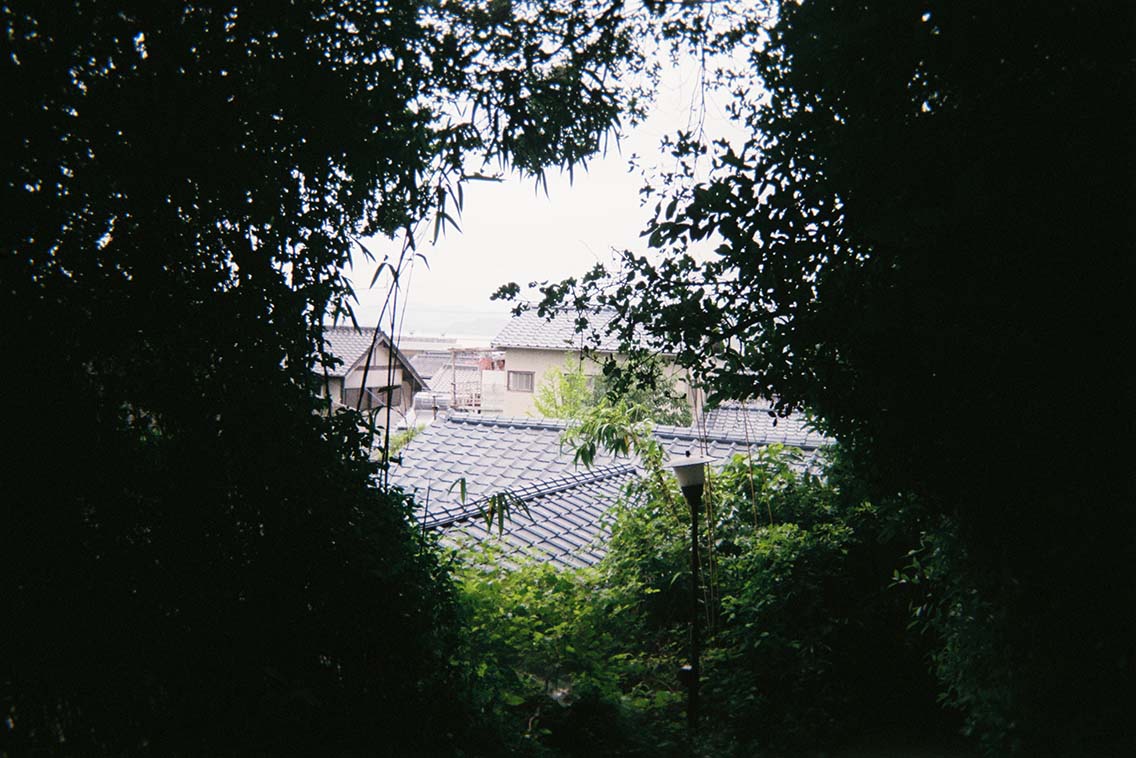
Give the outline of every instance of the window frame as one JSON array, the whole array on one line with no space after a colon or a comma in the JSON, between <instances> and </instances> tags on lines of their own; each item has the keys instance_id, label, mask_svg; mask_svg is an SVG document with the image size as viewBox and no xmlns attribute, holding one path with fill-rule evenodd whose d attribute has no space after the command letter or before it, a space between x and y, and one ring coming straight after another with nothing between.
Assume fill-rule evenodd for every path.
<instances>
[{"instance_id":1,"label":"window frame","mask_svg":"<svg viewBox=\"0 0 1136 758\"><path fill-rule=\"evenodd\" d=\"M516 392L533 393L535 388L535 371L521 371L507 370L507 390ZM523 377L527 377L528 388L517 387L514 381L514 377Z\"/></svg>"}]
</instances>

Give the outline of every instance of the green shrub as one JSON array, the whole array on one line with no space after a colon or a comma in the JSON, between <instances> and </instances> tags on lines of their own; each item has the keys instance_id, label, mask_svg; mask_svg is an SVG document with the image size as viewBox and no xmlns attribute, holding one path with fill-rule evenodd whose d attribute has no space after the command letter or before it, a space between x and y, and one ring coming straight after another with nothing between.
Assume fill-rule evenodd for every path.
<instances>
[{"instance_id":1,"label":"green shrub","mask_svg":"<svg viewBox=\"0 0 1136 758\"><path fill-rule=\"evenodd\" d=\"M619 611L614 594L606 591L595 569L565 570L532 560L522 560L505 569L492 546L479 546L468 551L458 575L468 637L465 668L480 716L496 737L487 744L501 752L523 755L586 755L633 754L641 748L646 755L654 743L642 740L633 725L641 708L622 689L634 662L622 650L626 640L616 635Z\"/></svg>"},{"instance_id":2,"label":"green shrub","mask_svg":"<svg viewBox=\"0 0 1136 758\"><path fill-rule=\"evenodd\" d=\"M903 587L890 587L892 573L910 545L892 532L869 503L858 502L836 467L824 479L801 472L800 452L771 446L750 459L737 457L711 479L704 535L704 562L700 612L704 614L702 722L697 750L706 756L820 749L850 739L860 728L924 717L936 708L922 650L905 639L908 596ZM691 610L688 514L671 477L645 478L613 510L606 558L594 569L567 571L525 561L515 570L495 569L493 551L472 553L462 573L461 593L470 622L470 666L483 711L503 733L514 735L508 749L531 755L653 755L686 754L685 693L676 672L687 661Z\"/></svg>"}]
</instances>

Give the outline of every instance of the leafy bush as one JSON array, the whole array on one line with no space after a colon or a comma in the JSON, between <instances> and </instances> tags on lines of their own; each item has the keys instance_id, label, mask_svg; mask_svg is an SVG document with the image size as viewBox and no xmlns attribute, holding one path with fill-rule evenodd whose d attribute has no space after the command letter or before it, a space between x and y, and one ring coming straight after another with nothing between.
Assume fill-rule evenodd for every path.
<instances>
[{"instance_id":1,"label":"leafy bush","mask_svg":"<svg viewBox=\"0 0 1136 758\"><path fill-rule=\"evenodd\" d=\"M624 677L632 667L631 656L621 651L624 640L618 633L616 597L606 591L596 569L560 570L548 564L524 560L509 570L495 566L499 560L492 547L482 547L468 553L459 575L468 639L465 666L468 691L475 693L475 704L484 722L494 730L480 747L484 750L523 755L573 755L652 754L657 744L636 728L636 704L624 699Z\"/></svg>"},{"instance_id":2,"label":"leafy bush","mask_svg":"<svg viewBox=\"0 0 1136 758\"><path fill-rule=\"evenodd\" d=\"M408 750L447 749L466 721L450 658L457 642L453 589L429 539L410 524L410 502L374 488L375 465L367 458L367 438L355 413L319 416L303 390L268 379L227 401L244 401L243 411L200 424L201 394L187 391L161 418L104 395L74 393L75 406L40 409L38 426L24 421L23 471L39 472L63 427L75 445L65 470L5 490L13 507L5 524L3 662L0 672L0 753L19 755L39 749L62 755L291 754L339 753L384 744Z\"/></svg>"},{"instance_id":3,"label":"leafy bush","mask_svg":"<svg viewBox=\"0 0 1136 758\"><path fill-rule=\"evenodd\" d=\"M856 501L851 483L844 485L838 465L829 467L826 478L803 473L800 452L774 446L755 453L752 461L738 456L710 481L700 611L704 616L702 719L697 750L708 755L749 755L761 750L788 751L819 748L851 739L861 729L913 724L940 727L923 649L905 639L908 597L903 587L889 589L892 572L910 545L910 534L893 535L872 505ZM612 512L612 533L604 561L593 569L567 572L527 562L515 571L486 569L494 560L482 553L463 571L462 596L473 625L472 653L484 708L502 729L524 735L512 748L530 754L664 755L685 753L685 691L676 673L687 660L691 609L688 516L672 478L643 479Z\"/></svg>"}]
</instances>

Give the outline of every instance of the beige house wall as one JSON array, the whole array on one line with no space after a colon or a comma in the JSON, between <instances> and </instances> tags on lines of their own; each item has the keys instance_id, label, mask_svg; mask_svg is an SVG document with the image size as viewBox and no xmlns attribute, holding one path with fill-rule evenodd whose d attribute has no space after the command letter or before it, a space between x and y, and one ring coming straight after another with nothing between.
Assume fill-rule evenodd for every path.
<instances>
[{"instance_id":1,"label":"beige house wall","mask_svg":"<svg viewBox=\"0 0 1136 758\"><path fill-rule=\"evenodd\" d=\"M508 382L505 389L502 416L540 416L534 405L535 394L551 368L562 368L567 358L579 360L580 353L576 351L562 351L512 348L505 348L505 370L506 378L509 372L531 372L533 376L533 392L527 392L508 389ZM687 396L687 401L693 409L696 397L685 380L685 372L672 363L666 362L663 369L671 378L676 378L676 389ZM585 359L583 363L585 376L599 376L602 372L603 355L593 359Z\"/></svg>"},{"instance_id":2,"label":"beige house wall","mask_svg":"<svg viewBox=\"0 0 1136 758\"><path fill-rule=\"evenodd\" d=\"M511 390L507 379L502 416L538 416L534 403L535 391L541 384L550 368L563 366L566 358L571 353L548 350L538 350L514 348L505 348L505 368L506 376L514 372L522 373L529 372L533 374L532 392ZM599 373L599 367L586 361L585 372L593 374Z\"/></svg>"},{"instance_id":3,"label":"beige house wall","mask_svg":"<svg viewBox=\"0 0 1136 758\"><path fill-rule=\"evenodd\" d=\"M388 385L388 365L372 365L366 371L366 387L382 387ZM345 379L345 387L349 389L356 389L363 385L364 367L360 366L351 371ZM394 385L403 383L402 369L395 366L393 373L393 380L389 383Z\"/></svg>"}]
</instances>

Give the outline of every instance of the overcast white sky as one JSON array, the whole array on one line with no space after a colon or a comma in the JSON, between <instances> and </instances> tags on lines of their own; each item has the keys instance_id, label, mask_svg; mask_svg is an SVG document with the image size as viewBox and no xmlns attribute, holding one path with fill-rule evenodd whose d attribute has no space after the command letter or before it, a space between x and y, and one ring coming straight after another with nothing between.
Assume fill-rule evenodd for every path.
<instances>
[{"instance_id":1,"label":"overcast white sky","mask_svg":"<svg viewBox=\"0 0 1136 758\"><path fill-rule=\"evenodd\" d=\"M429 260L429 270L418 261L403 294L407 303L402 335L493 335L506 322L508 305L488 299L502 283L556 280L583 273L599 261L610 261L612 249L643 247L639 235L652 209L640 205L639 189L644 183L638 171L629 171L628 158L637 153L645 166L666 165L658 149L661 136L689 126L692 102L699 97L698 66L689 61L664 73L652 113L644 123L625 134L618 148L590 162L587 171L577 170L571 183L566 174L548 174L548 197L530 181L511 176L501 183L471 182L466 185L464 213L459 220L461 232L450 230L432 247L428 240L419 248ZM357 254L354 264L354 279L359 298L356 314L359 324L376 324L386 290L366 288L376 267ZM708 131L723 129L723 110L714 102L707 102ZM374 240L368 244L379 257L396 248L390 241Z\"/></svg>"}]
</instances>

